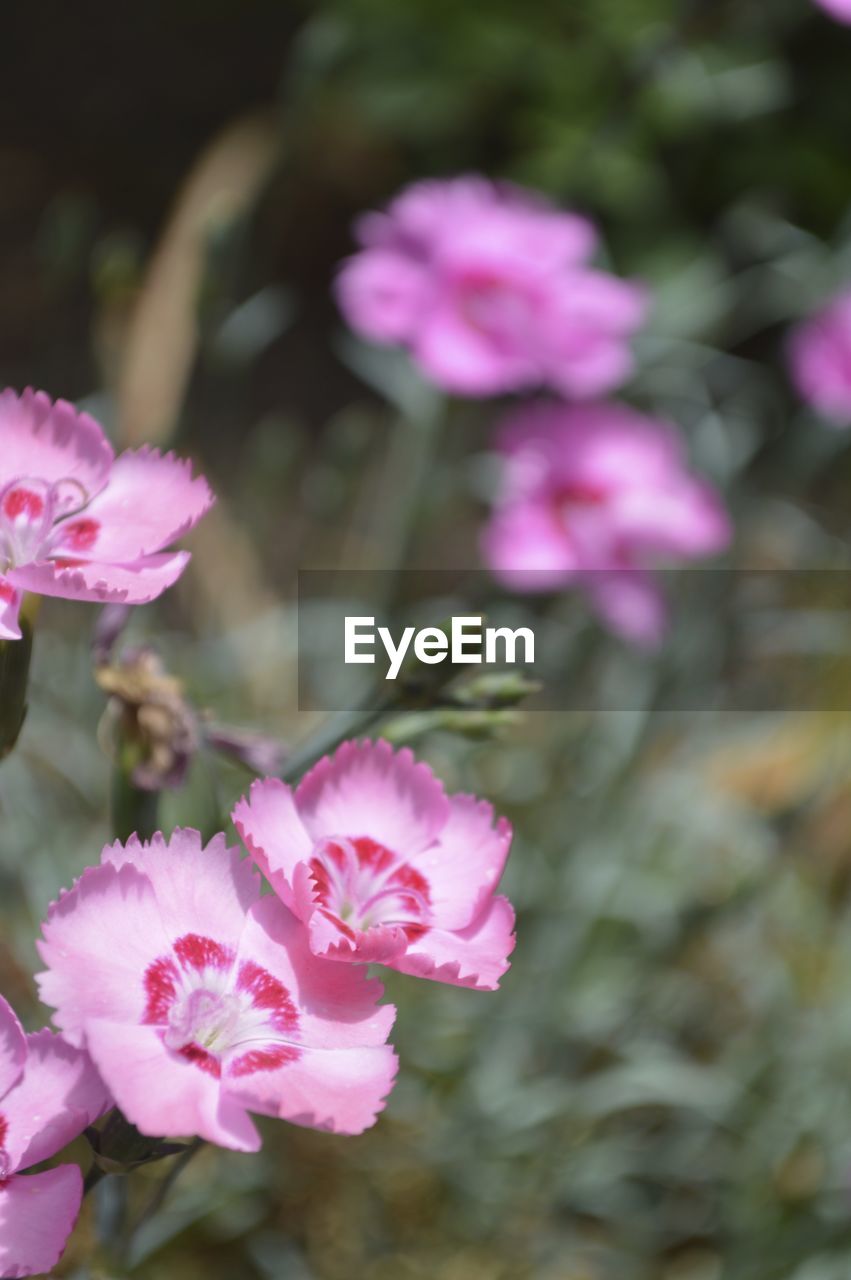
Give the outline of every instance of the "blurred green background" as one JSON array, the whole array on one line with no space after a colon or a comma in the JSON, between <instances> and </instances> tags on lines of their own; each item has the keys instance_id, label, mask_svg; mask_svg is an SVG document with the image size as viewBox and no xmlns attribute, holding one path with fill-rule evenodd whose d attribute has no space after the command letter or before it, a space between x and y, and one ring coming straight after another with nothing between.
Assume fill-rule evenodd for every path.
<instances>
[{"instance_id":1,"label":"blurred green background","mask_svg":"<svg viewBox=\"0 0 851 1280\"><path fill-rule=\"evenodd\" d=\"M417 176L478 170L538 187L599 220L614 270L649 280L657 302L627 397L682 424L695 463L722 487L737 519L734 565L792 568L846 564L851 458L845 442L795 403L783 367L785 330L851 274L851 36L805 0L525 0L464 5L441 0L149 0L145 5L37 0L9 9L0 54L0 379L76 400L100 417L119 446L151 439L194 454L222 499L193 537L194 565L175 592L133 618L131 638L155 642L194 704L212 716L300 744L322 719L296 708L294 578L298 566L370 568L468 563L493 479L486 452L494 406L454 405L436 456L410 479L411 413L421 389L347 340L329 293L336 263L351 249L350 218ZM266 1122L260 1157L205 1150L132 1244L132 1275L159 1280L843 1280L851 1274L851 720L846 689L824 688L824 711L805 714L664 713L665 691L689 663L724 678L727 635L717 610L677 619L661 657L641 660L593 628L574 601L527 606L574 610L580 678L628 690L618 715L534 713L460 734L422 715L387 726L431 761L450 788L485 793L518 829L505 886L519 908L519 947L499 994L481 995L388 975L403 1069L387 1110L372 1133L349 1140ZM49 601L40 622L29 720L19 749L0 771L0 987L35 1028L34 937L47 905L109 838L109 763L97 739L105 700L91 676L91 609ZM184 789L163 798L162 821L218 829L248 776L201 752ZM106 1277L96 1241L117 1201L113 1192L87 1209L57 1276ZM815 615L787 641L803 654L843 641ZM134 1178L133 1204L142 1203L166 1170L158 1165Z\"/></svg>"}]
</instances>

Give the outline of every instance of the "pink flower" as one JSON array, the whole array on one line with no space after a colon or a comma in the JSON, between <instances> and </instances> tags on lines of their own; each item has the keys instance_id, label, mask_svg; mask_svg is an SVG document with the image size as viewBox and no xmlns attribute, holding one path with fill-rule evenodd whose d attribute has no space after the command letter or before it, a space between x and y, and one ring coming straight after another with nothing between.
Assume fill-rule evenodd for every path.
<instances>
[{"instance_id":1,"label":"pink flower","mask_svg":"<svg viewBox=\"0 0 851 1280\"><path fill-rule=\"evenodd\" d=\"M109 1102L103 1085L87 1056L47 1030L26 1036L8 1003L0 996L0 1278L41 1275L52 1270L59 1259L79 1213L84 1186L78 1165L68 1164L33 1174L24 1171L58 1153L105 1110Z\"/></svg>"},{"instance_id":2,"label":"pink flower","mask_svg":"<svg viewBox=\"0 0 851 1280\"><path fill-rule=\"evenodd\" d=\"M497 441L504 458L503 494L482 537L483 552L488 565L508 587L521 591L552 590L571 585L582 587L608 626L637 644L654 645L661 639L665 625L664 603L647 567L661 557L677 563L723 551L731 539L731 525L719 497L708 484L689 473L675 429L615 403L575 407L541 404L522 409L509 417Z\"/></svg>"},{"instance_id":3,"label":"pink flower","mask_svg":"<svg viewBox=\"0 0 851 1280\"><path fill-rule=\"evenodd\" d=\"M276 779L259 780L237 805L232 817L249 851L282 900L305 923L312 953L339 961L378 962L407 974L485 990L496 988L514 944L514 913L507 899L495 894L511 844L511 828L504 818L494 827L492 806L465 794L448 797L434 773L405 749L395 754L387 742L349 742L318 763L294 791Z\"/></svg>"},{"instance_id":4,"label":"pink flower","mask_svg":"<svg viewBox=\"0 0 851 1280\"><path fill-rule=\"evenodd\" d=\"M23 591L78 600L146 603L159 595L179 577L189 558L186 552L167 553L162 550L193 527L212 504L213 497L203 478L192 479L190 464L145 448L116 457L97 421L63 401L52 402L43 392L24 391L20 396L8 389L0 393L0 639L19 639L18 612Z\"/></svg>"},{"instance_id":5,"label":"pink flower","mask_svg":"<svg viewBox=\"0 0 851 1280\"><path fill-rule=\"evenodd\" d=\"M197 1135L226 1147L246 1151L259 1150L260 1138L247 1111L280 1117L301 1125L353 1135L372 1125L394 1080L396 1059L386 1040L396 1012L392 1006L374 1007L383 987L357 971L343 971L312 956L300 924L274 896L260 897L260 876L220 834L204 849L198 832L186 830L142 844L136 839L104 849L101 866L89 869L51 908L40 949L48 969L39 978L43 1000L56 1009L55 1021L75 1044L86 1045L123 1114L147 1135Z\"/></svg>"},{"instance_id":6,"label":"pink flower","mask_svg":"<svg viewBox=\"0 0 851 1280\"><path fill-rule=\"evenodd\" d=\"M789 355L792 375L802 397L837 427L851 427L851 290L847 290L803 324L793 333L789 349ZM846 7L851 21L851 4Z\"/></svg>"},{"instance_id":7,"label":"pink flower","mask_svg":"<svg viewBox=\"0 0 851 1280\"><path fill-rule=\"evenodd\" d=\"M851 0L816 0L816 3L826 12L841 22L851 25Z\"/></svg>"},{"instance_id":8,"label":"pink flower","mask_svg":"<svg viewBox=\"0 0 851 1280\"><path fill-rule=\"evenodd\" d=\"M596 242L595 230L585 219L555 209L531 193L471 176L443 181L423 181L408 188L391 203L387 212L368 214L355 227L362 249L342 266L336 289L341 307L351 327L370 340L407 346L424 375L446 390L480 397L545 384L573 398L599 395L624 381L633 366L626 339L642 324L647 307L645 289L587 266Z\"/></svg>"}]
</instances>

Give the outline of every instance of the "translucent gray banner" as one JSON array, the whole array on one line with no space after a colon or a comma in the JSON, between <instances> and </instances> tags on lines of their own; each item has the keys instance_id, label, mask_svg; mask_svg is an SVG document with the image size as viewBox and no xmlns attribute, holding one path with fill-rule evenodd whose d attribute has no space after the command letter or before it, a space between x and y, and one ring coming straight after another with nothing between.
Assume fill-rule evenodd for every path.
<instances>
[{"instance_id":1,"label":"translucent gray banner","mask_svg":"<svg viewBox=\"0 0 851 1280\"><path fill-rule=\"evenodd\" d=\"M648 578L588 572L575 575L569 588L555 589L546 575L525 576L522 592L508 592L483 571L397 571L306 570L299 573L299 707L343 712L372 707L507 705L521 696L528 710L623 711L653 706L657 710L851 710L851 569L754 570L696 569L655 573L650 581L667 619L660 643L644 646L624 638L599 620L601 605L615 591L635 589L645 591Z\"/></svg>"}]
</instances>

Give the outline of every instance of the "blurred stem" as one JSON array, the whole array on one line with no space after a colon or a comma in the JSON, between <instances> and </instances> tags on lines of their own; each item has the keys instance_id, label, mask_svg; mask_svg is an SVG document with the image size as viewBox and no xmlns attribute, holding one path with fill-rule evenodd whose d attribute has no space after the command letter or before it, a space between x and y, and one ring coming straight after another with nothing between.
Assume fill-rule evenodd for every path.
<instances>
[{"instance_id":1,"label":"blurred stem","mask_svg":"<svg viewBox=\"0 0 851 1280\"><path fill-rule=\"evenodd\" d=\"M129 1258L136 1237L142 1229L156 1214L164 1203L171 1189L184 1170L206 1144L203 1138L195 1138L174 1161L166 1175L162 1178L153 1194L127 1232L122 1255L125 1260Z\"/></svg>"},{"instance_id":2,"label":"blurred stem","mask_svg":"<svg viewBox=\"0 0 851 1280\"><path fill-rule=\"evenodd\" d=\"M159 828L159 792L138 788L132 781L134 768L138 762L136 747L130 743L124 743L121 748L113 769L111 796L111 812L112 828L115 838L124 842L135 833L143 840L149 840Z\"/></svg>"},{"instance_id":3,"label":"blurred stem","mask_svg":"<svg viewBox=\"0 0 851 1280\"><path fill-rule=\"evenodd\" d=\"M283 780L290 783L298 781L305 772L324 755L331 754L342 742L365 731L395 708L396 698L386 697L378 702L372 700L361 708L332 716L322 729L305 743L301 750L289 759L281 775Z\"/></svg>"},{"instance_id":4,"label":"blurred stem","mask_svg":"<svg viewBox=\"0 0 851 1280\"><path fill-rule=\"evenodd\" d=\"M433 467L441 434L448 417L448 401L442 396L430 410L415 418L405 417L400 418L391 440L387 464L380 490L382 495L375 536L379 552L384 559L387 576L385 591L388 599L392 596L399 572L408 563L423 509L423 494Z\"/></svg>"},{"instance_id":5,"label":"blurred stem","mask_svg":"<svg viewBox=\"0 0 851 1280\"><path fill-rule=\"evenodd\" d=\"M21 639L0 641L0 762L9 755L17 743L27 713L27 691L35 625L40 597L25 594L20 613Z\"/></svg>"}]
</instances>

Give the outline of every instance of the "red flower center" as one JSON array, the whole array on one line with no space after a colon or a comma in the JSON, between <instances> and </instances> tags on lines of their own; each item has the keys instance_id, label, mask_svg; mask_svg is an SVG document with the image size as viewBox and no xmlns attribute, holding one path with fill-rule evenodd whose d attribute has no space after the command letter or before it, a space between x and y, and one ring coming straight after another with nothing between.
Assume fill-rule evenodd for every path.
<instances>
[{"instance_id":1,"label":"red flower center","mask_svg":"<svg viewBox=\"0 0 851 1280\"><path fill-rule=\"evenodd\" d=\"M300 1048L291 1041L298 1035L299 1015L285 984L252 960L237 961L232 950L210 937L188 933L175 941L171 954L157 958L146 970L143 981L147 1001L142 1022L161 1028L165 1047L217 1079L224 1074L237 1077L282 1066L300 1057Z\"/></svg>"},{"instance_id":2,"label":"red flower center","mask_svg":"<svg viewBox=\"0 0 851 1280\"><path fill-rule=\"evenodd\" d=\"M364 931L378 925L402 925L410 938L421 934L429 923L431 902L429 881L413 866L370 837L360 836L352 838L337 837L324 840L317 847L309 863L314 889L314 898L326 917L334 921L344 934L353 938L356 931Z\"/></svg>"}]
</instances>

